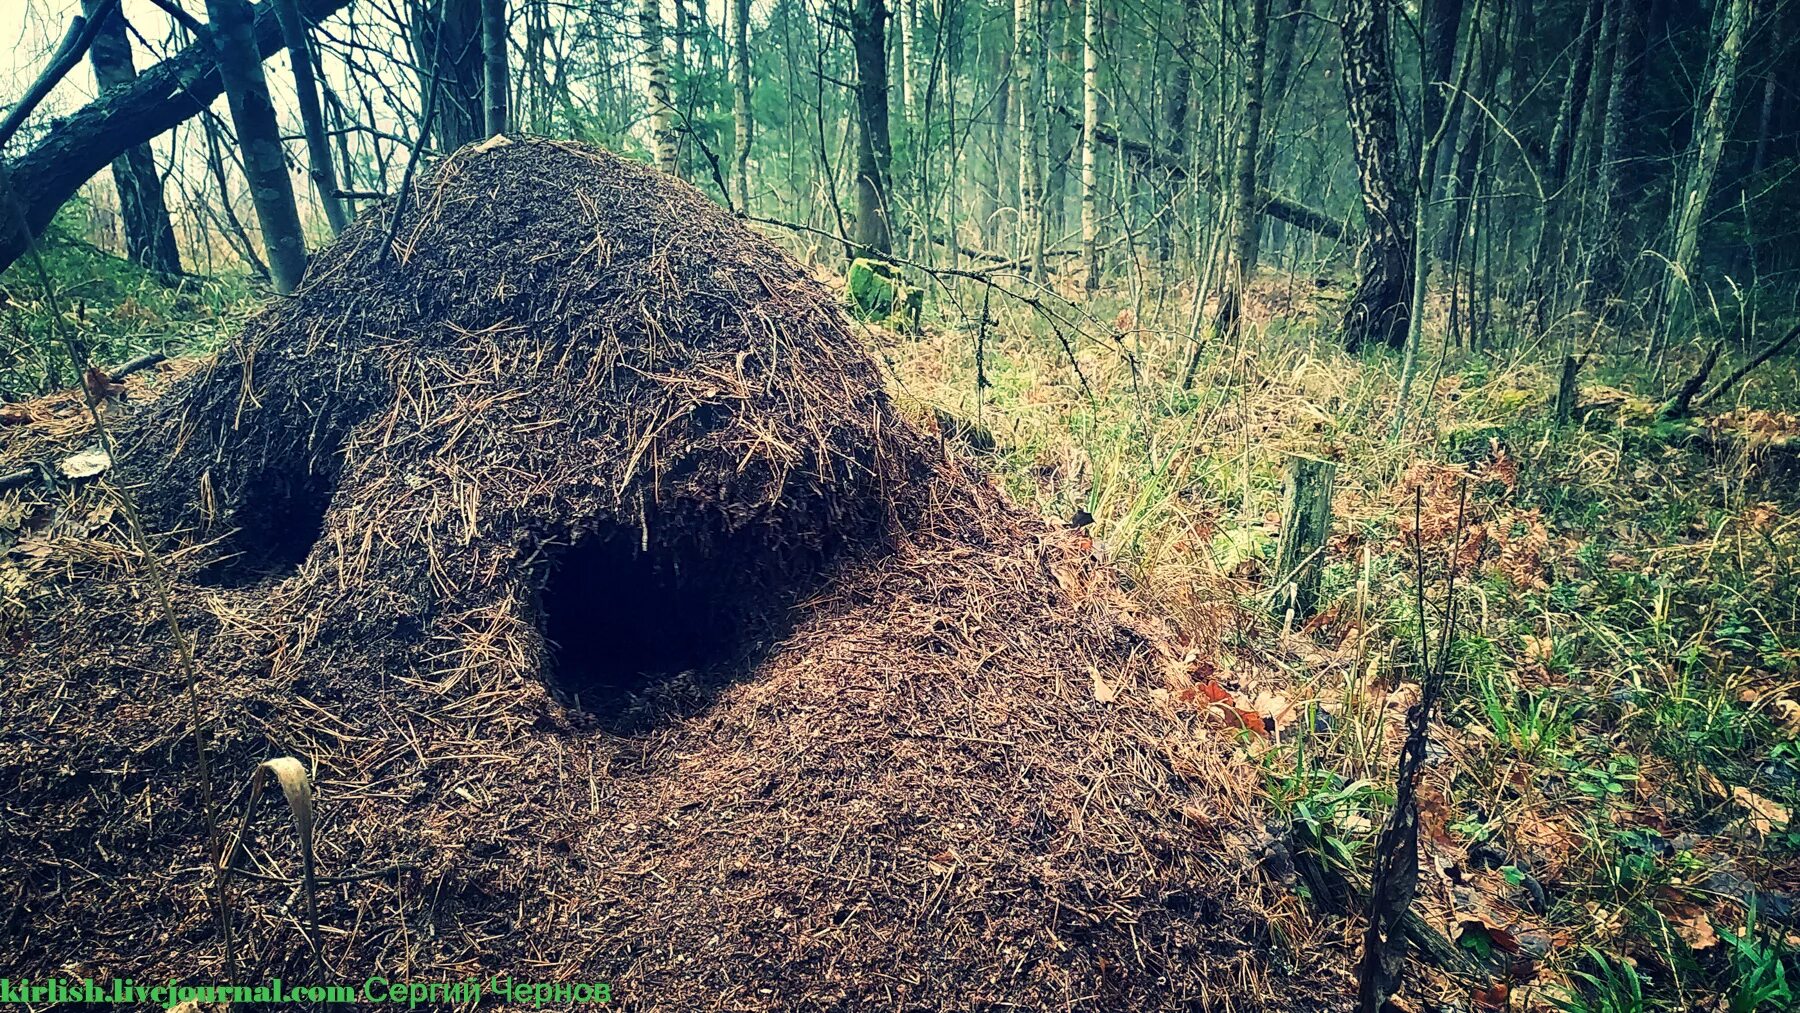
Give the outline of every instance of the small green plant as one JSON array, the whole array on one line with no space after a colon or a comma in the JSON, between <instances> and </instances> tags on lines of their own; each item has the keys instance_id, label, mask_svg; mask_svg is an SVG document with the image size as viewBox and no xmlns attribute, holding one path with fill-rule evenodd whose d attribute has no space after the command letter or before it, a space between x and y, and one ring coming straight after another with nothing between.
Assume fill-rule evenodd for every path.
<instances>
[{"instance_id":1,"label":"small green plant","mask_svg":"<svg viewBox=\"0 0 1800 1013\"><path fill-rule=\"evenodd\" d=\"M1576 969L1569 972L1570 977L1584 986L1580 989L1560 989L1549 996L1550 1003L1565 1013L1643 1013L1646 1009L1642 982L1634 966L1622 957L1615 961L1594 946L1583 946L1583 951L1593 966L1592 970Z\"/></svg>"},{"instance_id":2,"label":"small green plant","mask_svg":"<svg viewBox=\"0 0 1800 1013\"><path fill-rule=\"evenodd\" d=\"M1728 1013L1760 1013L1764 1011L1793 1010L1800 1002L1800 993L1796 992L1795 978L1789 969L1795 955L1781 944L1773 934L1760 931L1757 924L1757 911L1753 903L1747 911L1744 930L1740 935L1722 927L1718 929L1719 936L1731 949L1732 980L1727 997Z\"/></svg>"},{"instance_id":3,"label":"small green plant","mask_svg":"<svg viewBox=\"0 0 1800 1013\"><path fill-rule=\"evenodd\" d=\"M1592 764L1573 767L1570 771L1570 781L1575 790L1601 801L1615 800L1628 794L1638 779L1636 758L1625 755L1616 755L1606 759L1603 764Z\"/></svg>"}]
</instances>

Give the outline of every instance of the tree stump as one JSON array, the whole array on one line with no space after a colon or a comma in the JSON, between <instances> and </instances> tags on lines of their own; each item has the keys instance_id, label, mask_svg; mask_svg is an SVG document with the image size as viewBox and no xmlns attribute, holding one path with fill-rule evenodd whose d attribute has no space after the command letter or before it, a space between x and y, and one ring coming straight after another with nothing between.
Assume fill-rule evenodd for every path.
<instances>
[{"instance_id":1,"label":"tree stump","mask_svg":"<svg viewBox=\"0 0 1800 1013\"><path fill-rule=\"evenodd\" d=\"M1322 569L1321 558L1330 529L1332 491L1336 468L1334 462L1293 454L1289 459L1286 475L1281 530L1275 565L1276 586L1275 603L1286 605L1295 618L1310 617L1316 605Z\"/></svg>"},{"instance_id":2,"label":"tree stump","mask_svg":"<svg viewBox=\"0 0 1800 1013\"><path fill-rule=\"evenodd\" d=\"M1579 373L1586 360L1586 355L1579 357L1566 355L1563 360L1555 403L1555 424L1558 429L1564 428L1570 423L1579 399Z\"/></svg>"}]
</instances>

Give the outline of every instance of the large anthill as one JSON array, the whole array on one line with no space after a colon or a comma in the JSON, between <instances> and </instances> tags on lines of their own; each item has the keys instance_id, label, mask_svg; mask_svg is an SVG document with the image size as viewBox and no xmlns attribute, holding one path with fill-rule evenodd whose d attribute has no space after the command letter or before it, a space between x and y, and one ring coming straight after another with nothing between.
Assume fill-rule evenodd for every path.
<instances>
[{"instance_id":1,"label":"large anthill","mask_svg":"<svg viewBox=\"0 0 1800 1013\"><path fill-rule=\"evenodd\" d=\"M249 772L269 756L296 755L313 771L320 874L375 873L324 887L322 958L337 978L609 980L626 1009L1163 1009L1332 1007L1334 991L1283 978L1246 853L1253 830L1214 774L1215 741L1154 701L1166 660L1150 623L1121 618L1112 581L1069 537L1024 517L898 412L835 299L792 261L692 188L624 159L576 144L522 139L456 153L423 178L391 231L392 204L372 211L315 259L306 287L260 314L216 360L183 365L109 408L122 453L100 483L6 492L0 504L30 517L6 558L27 632L5 659L0 880L12 974L219 978L225 960L205 892L212 877L188 733L194 720L167 631L108 488L131 488L155 537L198 659L219 811L235 825ZM263 802L232 895L239 965L299 982L316 976L296 897L297 847L277 807ZM72 397L39 402L0 458L0 471L92 440Z\"/></svg>"}]
</instances>

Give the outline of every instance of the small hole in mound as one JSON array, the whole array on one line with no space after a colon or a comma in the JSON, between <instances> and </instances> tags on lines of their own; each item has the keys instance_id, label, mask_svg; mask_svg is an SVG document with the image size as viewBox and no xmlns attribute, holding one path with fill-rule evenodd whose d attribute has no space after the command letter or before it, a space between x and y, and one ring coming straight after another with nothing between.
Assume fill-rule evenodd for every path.
<instances>
[{"instance_id":1,"label":"small hole in mound","mask_svg":"<svg viewBox=\"0 0 1800 1013\"><path fill-rule=\"evenodd\" d=\"M635 538L585 539L563 554L540 597L544 632L550 652L549 676L552 686L572 705L595 716L602 725L619 732L640 731L671 716L698 712L726 685L753 666L758 653L777 631L768 617L786 614L780 603L771 603L746 590L758 568L750 558L680 559L655 550L641 552Z\"/></svg>"},{"instance_id":2,"label":"small hole in mound","mask_svg":"<svg viewBox=\"0 0 1800 1013\"><path fill-rule=\"evenodd\" d=\"M268 479L248 485L230 520L236 530L218 548L221 556L193 575L194 582L211 587L248 587L285 578L298 570L322 534L325 513L330 503L333 483L327 475L313 473L296 480Z\"/></svg>"}]
</instances>

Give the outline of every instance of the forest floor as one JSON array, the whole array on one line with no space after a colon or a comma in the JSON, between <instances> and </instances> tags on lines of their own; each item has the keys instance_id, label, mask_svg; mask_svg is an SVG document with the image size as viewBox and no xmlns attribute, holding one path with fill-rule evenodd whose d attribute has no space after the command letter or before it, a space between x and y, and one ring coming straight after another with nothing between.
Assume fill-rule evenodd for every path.
<instances>
[{"instance_id":1,"label":"forest floor","mask_svg":"<svg viewBox=\"0 0 1800 1013\"><path fill-rule=\"evenodd\" d=\"M1017 503L1088 531L1096 554L1116 564L1145 604L1174 617L1193 652L1215 658L1222 724L1262 776L1271 821L1316 862L1365 873L1391 797L1401 715L1418 694L1418 552L1430 558L1426 609L1443 607L1445 559L1456 552L1458 615L1445 713L1435 732L1421 793L1425 865L1417 904L1428 925L1498 974L1511 991L1473 995L1496 1009L1791 1009L1800 987L1800 589L1800 419L1793 357L1768 364L1697 420L1659 421L1656 396L1675 382L1650 376L1630 338L1610 334L1589 362L1573 423L1554 426L1552 355L1540 346L1441 354L1436 320L1401 434L1396 436L1397 355L1344 356L1331 339L1339 283L1266 276L1256 286L1243 339L1205 348L1191 390L1182 390L1192 289L1103 295L1087 305L1086 327L995 297L981 326L981 301L930 308L923 334L868 333L897 397L979 458ZM172 289L73 243L45 260L96 360L114 362L171 337L177 351L203 351L227 339L250 308L243 285L193 281ZM1271 608L1268 586L1287 453L1337 461L1333 535L1326 549L1321 611L1308 620ZM14 397L73 380L57 375L30 277L9 274L0 387ZM1355 954L1361 928L1349 909L1297 877L1280 925L1295 957L1322 945ZM1469 988L1443 976L1424 984L1468 1005ZM1248 714L1267 719L1262 733L1242 728Z\"/></svg>"},{"instance_id":2,"label":"forest floor","mask_svg":"<svg viewBox=\"0 0 1800 1013\"><path fill-rule=\"evenodd\" d=\"M1118 564L1147 604L1176 615L1195 650L1212 650L1233 702L1219 716L1228 729L1257 711L1275 734L1236 733L1261 771L1272 814L1323 861L1365 871L1389 806L1403 713L1419 692L1414 487L1419 487L1430 612L1444 603L1443 559L1460 544L1450 688L1420 790L1424 862L1418 904L1429 925L1499 971L1513 993L1474 994L1478 1008L1788 1010L1800 993L1800 671L1800 410L1793 360L1771 362L1707 415L1685 422L1659 421L1657 405L1694 364L1673 363L1658 381L1629 337L1589 332L1582 343L1617 348L1591 356L1573 423L1558 431L1552 405L1558 378L1543 347L1441 352L1442 308L1428 326L1422 373L1396 438L1399 356L1384 351L1353 358L1336 349L1331 322L1345 285L1266 275L1255 288L1243 341L1204 351L1191 390L1181 390L1193 291L1098 298L1086 310L1110 332L1083 338L1026 307L998 305L988 328L934 327L885 347L896 391L974 425L976 451L1016 501L1067 523L1087 523L1097 551ZM1337 462L1334 514L1319 615L1304 622L1271 607L1268 581L1280 520L1284 459L1291 452ZM1295 944L1360 948L1360 923L1318 897L1292 923ZM1466 486L1468 518L1459 536L1455 517Z\"/></svg>"}]
</instances>

